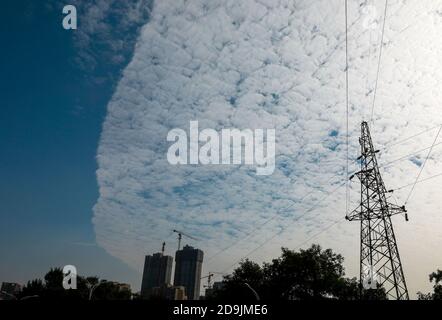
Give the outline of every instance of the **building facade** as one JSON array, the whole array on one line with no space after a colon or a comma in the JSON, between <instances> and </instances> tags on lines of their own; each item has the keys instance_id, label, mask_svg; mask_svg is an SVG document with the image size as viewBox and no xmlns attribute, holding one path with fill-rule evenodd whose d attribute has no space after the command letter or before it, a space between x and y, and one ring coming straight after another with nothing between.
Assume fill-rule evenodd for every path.
<instances>
[{"instance_id":1,"label":"building facade","mask_svg":"<svg viewBox=\"0 0 442 320\"><path fill-rule=\"evenodd\" d=\"M187 300L187 298L185 292L185 287L181 286L169 286L167 287L156 287L152 289L152 294L153 296L168 300Z\"/></svg>"},{"instance_id":2,"label":"building facade","mask_svg":"<svg viewBox=\"0 0 442 320\"><path fill-rule=\"evenodd\" d=\"M203 258L204 255L202 250L196 249L190 246L186 245L182 250L177 250L175 258L176 262L175 269L174 282L174 286L181 286L185 287L187 299L192 300L198 300L200 293L200 286Z\"/></svg>"},{"instance_id":3,"label":"building facade","mask_svg":"<svg viewBox=\"0 0 442 320\"><path fill-rule=\"evenodd\" d=\"M205 290L205 297L206 299L212 297L216 294L217 291L222 290L224 286L224 282L220 281L215 281L217 282L214 282L212 287Z\"/></svg>"},{"instance_id":4,"label":"building facade","mask_svg":"<svg viewBox=\"0 0 442 320\"><path fill-rule=\"evenodd\" d=\"M16 295L20 293L22 289L22 286L19 284L18 283L2 282L1 289L1 291L3 291L9 294L11 294Z\"/></svg>"},{"instance_id":5,"label":"building facade","mask_svg":"<svg viewBox=\"0 0 442 320\"><path fill-rule=\"evenodd\" d=\"M140 293L142 298L149 298L152 293L152 289L156 287L168 287L171 282L172 267L173 263L173 257L164 255L161 253L155 253L155 254L146 256L145 259L141 289Z\"/></svg>"},{"instance_id":6,"label":"building facade","mask_svg":"<svg viewBox=\"0 0 442 320\"><path fill-rule=\"evenodd\" d=\"M16 299L16 296L21 292L22 288L21 284L15 283L3 282L0 289L0 300L7 300Z\"/></svg>"}]
</instances>

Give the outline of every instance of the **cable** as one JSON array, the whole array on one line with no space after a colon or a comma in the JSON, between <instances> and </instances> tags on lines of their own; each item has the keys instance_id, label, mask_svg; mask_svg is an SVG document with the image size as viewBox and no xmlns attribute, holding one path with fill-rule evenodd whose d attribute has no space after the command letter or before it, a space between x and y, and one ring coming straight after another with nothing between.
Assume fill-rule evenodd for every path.
<instances>
[{"instance_id":1,"label":"cable","mask_svg":"<svg viewBox=\"0 0 442 320\"><path fill-rule=\"evenodd\" d=\"M315 77L318 72L329 62L334 53L338 52L338 49L345 43L345 39L343 40L338 42L327 55L319 64L315 71L312 73L312 77ZM410 27L414 25L412 24L411 23L408 27L396 33L390 37L390 41L394 39L405 31ZM364 16L360 15L359 17L352 22L349 26L349 31L351 31L352 27L356 25L356 23ZM360 36L362 36L364 32L362 31L357 35L349 38L352 39L358 40ZM396 16L401 10L401 8L400 8L390 15L392 16ZM424 14L425 13L422 13L415 17L417 17ZM293 86L288 89L290 90L294 87ZM391 42L387 44L385 45L391 44Z\"/></svg>"},{"instance_id":2,"label":"cable","mask_svg":"<svg viewBox=\"0 0 442 320\"><path fill-rule=\"evenodd\" d=\"M295 204L300 202L302 201L310 195L313 193L308 193L303 196L302 196L300 200L295 202L288 206L284 208L278 210L272 215L263 223L259 225L254 227L250 232L246 233L245 237L240 238L235 241L226 247L220 250L214 254L210 256L207 260L207 262L211 261L214 258L220 254L228 250L236 245L240 242L245 240L255 233L254 232L254 231L259 230L268 223L278 217L279 217L279 213L280 213L289 209L295 205ZM335 174L335 175L328 179L326 183L330 182L332 179L340 175L339 173Z\"/></svg>"},{"instance_id":3,"label":"cable","mask_svg":"<svg viewBox=\"0 0 442 320\"><path fill-rule=\"evenodd\" d=\"M369 86L370 88L369 81L369 77L371 69L371 57L372 37L372 28L369 28L369 41L368 50L367 69L366 79L365 88L366 92L367 106L369 103ZM363 108L362 113L362 120L365 121L366 113L366 108ZM370 5L373 6L373 5L372 1Z\"/></svg>"},{"instance_id":4,"label":"cable","mask_svg":"<svg viewBox=\"0 0 442 320\"><path fill-rule=\"evenodd\" d=\"M427 147L423 149L421 149L417 151L406 155L391 161L379 166L379 168L384 168L391 165L392 164L399 161L409 158L409 157L417 154L423 151L430 149L434 147L442 144L442 142L440 142L433 145L434 146Z\"/></svg>"},{"instance_id":5,"label":"cable","mask_svg":"<svg viewBox=\"0 0 442 320\"><path fill-rule=\"evenodd\" d=\"M381 40L380 45L378 62L376 78L374 92L373 96L373 100L371 114L371 123L373 123L374 110L376 98L378 83L379 77L382 52L384 35L386 18L387 13L388 1L389 0L385 0L385 4L384 15L382 31L381 36Z\"/></svg>"},{"instance_id":6,"label":"cable","mask_svg":"<svg viewBox=\"0 0 442 320\"><path fill-rule=\"evenodd\" d=\"M292 207L295 204L292 204L287 207L276 211L276 213L274 214L263 223L261 225L257 226L250 231L250 232L246 233L245 237L241 238L238 239L226 247L220 250L214 254L210 256L207 260L207 262L211 261L214 258L220 254L228 250L236 245L242 241L246 240L248 238L253 234L254 234L254 231L259 230L265 225L277 217L280 212L280 211L284 211ZM306 194L299 200L301 201L310 194Z\"/></svg>"},{"instance_id":7,"label":"cable","mask_svg":"<svg viewBox=\"0 0 442 320\"><path fill-rule=\"evenodd\" d=\"M432 130L441 126L441 124L439 124L435 126L418 133L406 138L387 144L380 148L383 150L402 143L412 139L416 137Z\"/></svg>"},{"instance_id":8,"label":"cable","mask_svg":"<svg viewBox=\"0 0 442 320\"><path fill-rule=\"evenodd\" d=\"M346 191L345 208L346 216L348 215L349 189L349 131L349 81L348 49L348 2L349 1L345 0L345 61L346 65L345 69L346 77Z\"/></svg>"},{"instance_id":9,"label":"cable","mask_svg":"<svg viewBox=\"0 0 442 320\"><path fill-rule=\"evenodd\" d=\"M416 182L401 186L392 190L397 191L403 189L407 187L421 183L435 178L441 176L442 176L442 173L441 173L434 175L423 179Z\"/></svg>"},{"instance_id":10,"label":"cable","mask_svg":"<svg viewBox=\"0 0 442 320\"><path fill-rule=\"evenodd\" d=\"M289 209L295 205L293 202L292 204L284 208L278 210L269 218L261 224L255 227L243 237L238 239L231 244L224 248L220 250L213 255L208 258L207 262L211 261L214 258L224 252L230 249L242 241L247 239L254 234L254 231L259 230L271 221L278 217L279 217L279 213ZM430 149L431 147L426 148L422 149L415 152L386 163L387 164L380 165L379 168L383 168L388 166L395 162L405 159L411 156L426 150ZM396 141L390 144L387 144L384 148L390 147L397 144L401 143L414 137L429 131L437 127L436 126L429 129L427 129L419 133L412 136L399 141ZM309 194L305 194L299 201L304 200ZM336 174L327 181L328 182L340 174ZM394 190L398 190L407 187L403 186ZM434 145L433 147L442 144L442 142Z\"/></svg>"},{"instance_id":11,"label":"cable","mask_svg":"<svg viewBox=\"0 0 442 320\"><path fill-rule=\"evenodd\" d=\"M321 203L331 195L334 193L341 187L346 183L346 181L342 183L341 183L324 197L307 210L300 216L296 218L293 222L285 227L282 228L282 230L276 233L270 238L266 240L245 255L243 256L237 261L221 272L223 272L230 270L233 266L234 266L258 250L266 244L281 234L286 230L288 226L298 221L303 217L318 207L320 203Z\"/></svg>"},{"instance_id":12,"label":"cable","mask_svg":"<svg viewBox=\"0 0 442 320\"><path fill-rule=\"evenodd\" d=\"M434 146L435 145L440 133L442 129L442 126L441 126L438 131L438 132L428 153L427 156L424 161L423 165L422 165L414 183L407 197L404 205L406 205L408 202L414 190L416 184L419 179L422 172L431 153Z\"/></svg>"},{"instance_id":13,"label":"cable","mask_svg":"<svg viewBox=\"0 0 442 320\"><path fill-rule=\"evenodd\" d=\"M347 220L341 218L341 219L338 220L333 222L333 223L329 225L325 228L323 229L319 232L306 240L294 247L294 249L297 249L301 247L305 244L309 242L321 234L327 231L335 225L343 222Z\"/></svg>"},{"instance_id":14,"label":"cable","mask_svg":"<svg viewBox=\"0 0 442 320\"><path fill-rule=\"evenodd\" d=\"M341 45L345 44L345 38L343 41L339 40L339 41L319 64L319 65L316 69L312 74L312 77L315 77L318 72L328 63L335 52L338 52L338 49L340 49ZM358 21L362 18L362 15L355 20L354 19L353 23L346 29L351 30L353 26L355 26ZM359 34L353 37L353 38L357 40L363 33L364 32L360 32Z\"/></svg>"},{"instance_id":15,"label":"cable","mask_svg":"<svg viewBox=\"0 0 442 320\"><path fill-rule=\"evenodd\" d=\"M227 268L226 271L228 270L237 264L242 260L246 258L261 248L266 244L271 241L279 235L283 233L287 228L287 226L280 231L276 233L271 237L249 252L239 260ZM319 201L300 216L292 222L297 222L303 217L314 209L322 202L328 197L335 192L345 184L341 183L338 187L333 190L326 196ZM419 151L401 158L392 161L379 167L384 167L392 163L408 157L411 155L430 149L437 145L442 144L442 142L438 144L434 143L437 139L442 128L440 125L440 129L436 138L431 147L420 150ZM423 179L414 183L399 187L393 190L399 190L409 186L417 184L437 177L442 175L442 173ZM317 234L303 242L297 247L301 246L312 239L341 221L342 220L338 220L333 223ZM246 239L244 238L237 241L229 247L222 250L215 255L217 255L232 247L240 241ZM263 223L261 227L269 222L274 218L270 218L270 219ZM282 210L286 210L294 205L293 204ZM395 142L389 146L400 143L401 142ZM426 132L435 128L431 128L426 130ZM411 139L413 137L410 137L403 140ZM431 152L431 149L427 157L428 158ZM254 232L250 232L247 237ZM424 132L414 135L416 136ZM214 254L209 260L215 256ZM418 180L420 176L419 174L417 180ZM306 196L302 197L305 198Z\"/></svg>"},{"instance_id":16,"label":"cable","mask_svg":"<svg viewBox=\"0 0 442 320\"><path fill-rule=\"evenodd\" d=\"M327 55L319 64L319 65L316 69L312 74L312 77L315 77L318 72L329 62L334 53L338 52L338 50L344 43L345 45L345 39L343 40L338 42ZM354 26L362 19L363 15L359 15L348 27L348 30L351 31ZM353 36L352 35L350 32L350 39L358 40L364 33L364 31L363 31L358 34ZM395 34L390 38L393 39L405 30L402 30L402 31ZM397 9L391 16L395 16L400 10L401 9Z\"/></svg>"}]
</instances>

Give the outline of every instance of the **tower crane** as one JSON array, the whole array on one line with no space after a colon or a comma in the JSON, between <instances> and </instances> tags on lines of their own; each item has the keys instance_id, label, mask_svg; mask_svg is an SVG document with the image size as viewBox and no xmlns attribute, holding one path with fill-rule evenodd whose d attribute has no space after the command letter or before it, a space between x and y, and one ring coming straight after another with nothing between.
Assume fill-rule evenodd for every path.
<instances>
[{"instance_id":1,"label":"tower crane","mask_svg":"<svg viewBox=\"0 0 442 320\"><path fill-rule=\"evenodd\" d=\"M181 246L181 242L182 236L184 236L193 240L199 240L197 239L196 238L189 235L181 231L177 230L174 229L173 232L178 234L178 250L180 250Z\"/></svg>"},{"instance_id":2,"label":"tower crane","mask_svg":"<svg viewBox=\"0 0 442 320\"><path fill-rule=\"evenodd\" d=\"M224 273L218 272L209 272L207 276L202 277L199 279L206 279L207 277L207 285L205 286L207 289L211 289L211 281L213 276L216 275L225 275Z\"/></svg>"}]
</instances>

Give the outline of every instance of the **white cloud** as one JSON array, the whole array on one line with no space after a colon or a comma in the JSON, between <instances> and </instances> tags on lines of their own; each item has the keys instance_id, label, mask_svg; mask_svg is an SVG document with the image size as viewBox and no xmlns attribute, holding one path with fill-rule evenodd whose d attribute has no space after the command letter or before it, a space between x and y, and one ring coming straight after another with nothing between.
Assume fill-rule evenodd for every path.
<instances>
[{"instance_id":1,"label":"white cloud","mask_svg":"<svg viewBox=\"0 0 442 320\"><path fill-rule=\"evenodd\" d=\"M324 200L318 209L303 214L342 182L345 168L345 109L344 10L342 1L190 1L164 0L155 2L150 20L142 29L132 60L127 67L109 104L97 155L99 168L97 172L100 196L94 210L94 222L98 243L110 253L140 271L144 254L159 250L162 240L167 240L169 254L177 246L170 229L181 229L202 239L194 244L204 250L208 257L263 225L248 238L204 265L206 270L221 271L267 239L272 239L250 257L267 260L277 255L280 246L294 247L345 214L344 187ZM416 0L390 2L385 33L385 42L375 111L374 140L378 147L418 132L442 122L440 100L442 41L438 33L442 24L437 1L422 3ZM171 166L167 161L167 131L173 128L188 128L190 120L198 120L201 128L276 128L277 168L272 176L260 177L247 167L225 166ZM422 288L427 281L426 275L442 263L442 257L435 255L442 242L439 232L442 224L439 212L441 205L436 179L420 184L409 205L411 222L404 224L399 217L395 218L399 246L412 293ZM380 27L371 31L364 28L364 4L351 1L349 11L350 94L351 102L350 124L351 134L350 153L354 159L358 154L359 122L371 113L371 103L379 51ZM344 254L349 273L357 275L359 224L346 222L337 225L313 240ZM382 170L387 189L413 182L419 168L406 159ZM432 143L435 132L429 132L405 143L388 149L381 155L381 165ZM440 150L436 148L421 178L438 172ZM384 1L367 1L376 6L379 20ZM352 184L352 207L357 201L357 184ZM404 201L408 188L395 194L399 201ZM272 238L281 229L280 236Z\"/></svg>"},{"instance_id":2,"label":"white cloud","mask_svg":"<svg viewBox=\"0 0 442 320\"><path fill-rule=\"evenodd\" d=\"M108 78L115 74L113 67L123 67L129 60L138 36L138 31L148 20L151 10L153 0L129 0L125 1L107 0L96 0L92 1L78 0L73 0L71 3L77 7L79 26L75 33L73 33L74 39L73 40L74 46L77 50L77 55L75 59L75 63L90 75L93 74L96 82L104 78Z\"/></svg>"}]
</instances>

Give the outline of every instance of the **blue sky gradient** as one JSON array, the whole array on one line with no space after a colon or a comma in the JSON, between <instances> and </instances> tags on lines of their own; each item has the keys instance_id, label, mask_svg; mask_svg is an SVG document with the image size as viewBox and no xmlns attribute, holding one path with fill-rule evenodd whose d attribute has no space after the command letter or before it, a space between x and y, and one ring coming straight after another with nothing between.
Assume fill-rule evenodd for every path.
<instances>
[{"instance_id":1,"label":"blue sky gradient","mask_svg":"<svg viewBox=\"0 0 442 320\"><path fill-rule=\"evenodd\" d=\"M51 267L69 264L78 265L80 273L112 277L122 281L137 281L137 274L120 261L110 256L102 249L95 245L95 236L91 222L92 208L98 196L95 173L96 169L96 149L107 104L118 77L97 83L96 78L102 77L103 70L117 76L123 66L109 63L101 65L99 70L84 70L75 62L79 51L74 45L74 31L64 30L61 25L62 17L60 3L53 1L46 4L21 0L2 2L0 13L2 48L0 52L1 69L0 86L1 103L0 114L0 254L2 262L0 266L0 281L14 281L23 282L34 277L41 277ZM105 270L104 265L112 266Z\"/></svg>"}]
</instances>

